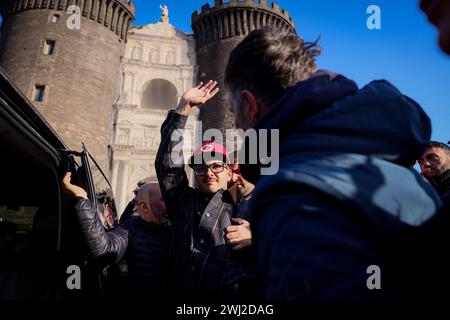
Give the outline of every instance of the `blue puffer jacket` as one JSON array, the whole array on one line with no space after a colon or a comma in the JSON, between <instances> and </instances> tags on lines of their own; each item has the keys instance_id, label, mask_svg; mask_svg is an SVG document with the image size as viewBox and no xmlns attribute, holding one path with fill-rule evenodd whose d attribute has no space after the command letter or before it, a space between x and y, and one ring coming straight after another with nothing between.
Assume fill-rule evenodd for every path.
<instances>
[{"instance_id":1,"label":"blue puffer jacket","mask_svg":"<svg viewBox=\"0 0 450 320\"><path fill-rule=\"evenodd\" d=\"M266 299L339 299L352 300L388 297L394 288L389 271L385 269L384 252L389 241L405 231L421 225L435 214L441 203L433 188L413 169L407 166L421 155L430 138L431 128L429 119L419 105L403 95L387 81L375 81L359 90L354 82L342 76L325 72L319 72L307 80L299 83L276 102L256 125L255 129L280 129L279 171L276 175L256 177L253 170L240 166L244 177L257 182L250 211L254 214L253 233ZM374 264L381 268L381 290L369 290L366 283L369 276L367 268Z\"/></svg>"}]
</instances>

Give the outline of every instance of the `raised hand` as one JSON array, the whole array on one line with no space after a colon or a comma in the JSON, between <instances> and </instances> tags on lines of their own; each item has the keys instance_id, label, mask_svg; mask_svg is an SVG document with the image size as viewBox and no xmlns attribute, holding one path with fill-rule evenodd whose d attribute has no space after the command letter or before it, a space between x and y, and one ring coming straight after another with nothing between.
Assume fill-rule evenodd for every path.
<instances>
[{"instance_id":1,"label":"raised hand","mask_svg":"<svg viewBox=\"0 0 450 320\"><path fill-rule=\"evenodd\" d=\"M63 189L68 196L71 197L80 197L88 199L87 198L87 194L85 190L78 186L71 183L71 172L67 172L63 178L62 183Z\"/></svg>"},{"instance_id":2,"label":"raised hand","mask_svg":"<svg viewBox=\"0 0 450 320\"><path fill-rule=\"evenodd\" d=\"M212 98L219 92L219 88L217 88L217 81L210 80L205 84L201 81L197 86L186 91L183 95L178 106L177 111L184 113L188 112L190 108L196 106L198 107L205 103Z\"/></svg>"}]
</instances>

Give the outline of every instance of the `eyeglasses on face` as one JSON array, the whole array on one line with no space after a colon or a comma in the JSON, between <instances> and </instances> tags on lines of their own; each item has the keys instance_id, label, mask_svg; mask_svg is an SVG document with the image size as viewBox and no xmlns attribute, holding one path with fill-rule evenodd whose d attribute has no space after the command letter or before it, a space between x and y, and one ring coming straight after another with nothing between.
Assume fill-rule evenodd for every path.
<instances>
[{"instance_id":1,"label":"eyeglasses on face","mask_svg":"<svg viewBox=\"0 0 450 320\"><path fill-rule=\"evenodd\" d=\"M227 165L226 163L219 162L217 163L213 163L209 165L204 164L194 165L193 168L194 172L197 176L201 176L206 174L208 171L210 168L213 173L219 173L223 172L224 168L228 166Z\"/></svg>"}]
</instances>

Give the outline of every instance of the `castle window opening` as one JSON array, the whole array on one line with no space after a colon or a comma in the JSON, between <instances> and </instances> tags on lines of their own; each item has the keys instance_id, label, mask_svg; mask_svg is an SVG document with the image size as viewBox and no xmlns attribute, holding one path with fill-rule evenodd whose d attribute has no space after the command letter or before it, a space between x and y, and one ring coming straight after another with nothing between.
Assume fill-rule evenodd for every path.
<instances>
[{"instance_id":1,"label":"castle window opening","mask_svg":"<svg viewBox=\"0 0 450 320\"><path fill-rule=\"evenodd\" d=\"M44 99L45 90L45 86L43 85L35 85L35 87L33 95L33 101L38 102L42 102Z\"/></svg>"},{"instance_id":2,"label":"castle window opening","mask_svg":"<svg viewBox=\"0 0 450 320\"><path fill-rule=\"evenodd\" d=\"M59 14L53 14L52 17L52 23L56 23L59 22L60 16Z\"/></svg>"},{"instance_id":3,"label":"castle window opening","mask_svg":"<svg viewBox=\"0 0 450 320\"><path fill-rule=\"evenodd\" d=\"M55 41L56 40L51 40L47 39L46 41L45 39L44 52L42 52L46 55L52 55L54 53Z\"/></svg>"}]
</instances>

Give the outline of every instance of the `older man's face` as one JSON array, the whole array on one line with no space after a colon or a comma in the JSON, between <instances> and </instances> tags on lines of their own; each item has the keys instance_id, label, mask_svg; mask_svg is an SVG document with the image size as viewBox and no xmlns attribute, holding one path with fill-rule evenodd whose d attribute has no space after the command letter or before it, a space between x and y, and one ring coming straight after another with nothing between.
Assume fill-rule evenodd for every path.
<instances>
[{"instance_id":1,"label":"older man's face","mask_svg":"<svg viewBox=\"0 0 450 320\"><path fill-rule=\"evenodd\" d=\"M104 215L106 222L110 228L113 228L114 226L114 218L112 214L111 210L108 205L104 205Z\"/></svg>"},{"instance_id":2,"label":"older man's face","mask_svg":"<svg viewBox=\"0 0 450 320\"><path fill-rule=\"evenodd\" d=\"M141 216L146 216L150 214L155 219L157 223L162 224L166 223L168 219L166 207L162 197L161 191L158 183L147 183L139 188L137 197L139 204L139 209Z\"/></svg>"},{"instance_id":3,"label":"older man's face","mask_svg":"<svg viewBox=\"0 0 450 320\"><path fill-rule=\"evenodd\" d=\"M439 32L439 45L443 51L450 55L450 0L421 0L420 6L422 10L427 14L428 20L438 28Z\"/></svg>"},{"instance_id":4,"label":"older man's face","mask_svg":"<svg viewBox=\"0 0 450 320\"><path fill-rule=\"evenodd\" d=\"M450 155L446 151L441 148L434 147L432 148L428 148L422 156L418 161L420 166L422 175L428 177L433 177L438 176L445 172L445 171L450 169Z\"/></svg>"}]
</instances>

